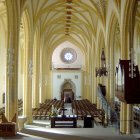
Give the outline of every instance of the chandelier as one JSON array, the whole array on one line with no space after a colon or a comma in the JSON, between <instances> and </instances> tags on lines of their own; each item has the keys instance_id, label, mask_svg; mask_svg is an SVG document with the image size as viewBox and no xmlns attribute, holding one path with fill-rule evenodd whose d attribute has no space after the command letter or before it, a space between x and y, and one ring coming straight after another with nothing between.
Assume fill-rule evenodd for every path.
<instances>
[{"instance_id":1,"label":"chandelier","mask_svg":"<svg viewBox=\"0 0 140 140\"><path fill-rule=\"evenodd\" d=\"M107 76L108 74L108 72L106 66L106 61L105 63L106 60L104 50L104 48L102 48L101 59L101 67L97 68L98 67L95 68L96 72L96 77L99 76L99 77L103 76Z\"/></svg>"}]
</instances>

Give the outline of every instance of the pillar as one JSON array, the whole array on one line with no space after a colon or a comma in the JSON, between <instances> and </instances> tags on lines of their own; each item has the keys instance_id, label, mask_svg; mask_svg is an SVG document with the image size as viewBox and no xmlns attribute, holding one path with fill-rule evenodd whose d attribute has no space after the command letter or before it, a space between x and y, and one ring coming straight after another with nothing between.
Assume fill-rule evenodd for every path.
<instances>
[{"instance_id":1,"label":"pillar","mask_svg":"<svg viewBox=\"0 0 140 140\"><path fill-rule=\"evenodd\" d=\"M97 108L100 109L100 102L98 92L98 85L100 81L100 78L98 76L97 78L96 82L97 80L96 85L96 96Z\"/></svg>"},{"instance_id":2,"label":"pillar","mask_svg":"<svg viewBox=\"0 0 140 140\"><path fill-rule=\"evenodd\" d=\"M40 36L38 34L37 30L36 32L34 42L33 58L33 69L34 67L33 72L34 72L33 81L33 108L38 108L39 106L39 79L40 81L39 76L39 72L40 72L39 68L40 60L39 62L40 55L40 51L39 53L40 47L39 48L40 44L40 38L39 40Z\"/></svg>"},{"instance_id":3,"label":"pillar","mask_svg":"<svg viewBox=\"0 0 140 140\"><path fill-rule=\"evenodd\" d=\"M115 67L114 60L115 62L114 58L115 60L114 55L114 46L110 48L110 59L109 63L110 61L109 72L109 83L110 87L109 91L110 89L109 96L109 100L111 103L114 98L115 88L115 82L116 84L115 79L115 74L114 69Z\"/></svg>"},{"instance_id":4,"label":"pillar","mask_svg":"<svg viewBox=\"0 0 140 140\"><path fill-rule=\"evenodd\" d=\"M24 88L23 103L23 114L27 119L26 123L29 124L31 124L33 120L32 119L32 84L33 72L34 74L33 69L33 49L32 51L33 45L33 39L34 41L33 37L33 35L34 37L33 32L32 33L30 29L29 31L27 31L30 33L25 35L26 39L24 40L28 40L26 42L25 48L24 61Z\"/></svg>"},{"instance_id":5,"label":"pillar","mask_svg":"<svg viewBox=\"0 0 140 140\"><path fill-rule=\"evenodd\" d=\"M46 59L47 54L43 51L42 50L41 60L42 58L41 67L42 67L41 70L41 81L42 79L41 86L41 90L42 88L41 92L42 90L41 95L41 102L43 103L45 100L50 98L51 97L47 97L47 93L51 94L51 92L48 92L50 87L51 85L52 87L50 79L50 73L51 69L50 68L50 63L49 64L46 62L50 62L48 61L46 61L47 57ZM47 69L48 67L48 71Z\"/></svg>"},{"instance_id":6,"label":"pillar","mask_svg":"<svg viewBox=\"0 0 140 140\"><path fill-rule=\"evenodd\" d=\"M7 11L8 30L7 37L7 56L6 73L6 98L5 111L6 119L7 117L8 121L11 121L15 115L15 120L17 123L18 109L18 72L18 54L19 36L20 18L18 15L20 15L19 12L19 8L17 5L17 1L15 0L11 1L6 1Z\"/></svg>"},{"instance_id":7,"label":"pillar","mask_svg":"<svg viewBox=\"0 0 140 140\"><path fill-rule=\"evenodd\" d=\"M121 101L120 115L120 132L125 134L126 133L127 123L127 115L126 117L127 111L127 104L122 102Z\"/></svg>"},{"instance_id":8,"label":"pillar","mask_svg":"<svg viewBox=\"0 0 140 140\"><path fill-rule=\"evenodd\" d=\"M126 117L127 111L127 104L125 103L123 103L123 124L124 122L123 129L123 133L126 133L126 129L127 121L127 115Z\"/></svg>"},{"instance_id":9,"label":"pillar","mask_svg":"<svg viewBox=\"0 0 140 140\"><path fill-rule=\"evenodd\" d=\"M23 66L25 66L24 81L24 89L23 104L23 114L26 118L27 116L27 120L26 123L28 124L32 123L32 76L31 72L32 73L31 71L32 67L31 69L32 65L32 59L28 59L30 60L27 60L27 64L25 60L25 65Z\"/></svg>"},{"instance_id":10,"label":"pillar","mask_svg":"<svg viewBox=\"0 0 140 140\"><path fill-rule=\"evenodd\" d=\"M120 105L120 132L123 133L123 124L124 126L123 121L123 102L121 102Z\"/></svg>"},{"instance_id":11,"label":"pillar","mask_svg":"<svg viewBox=\"0 0 140 140\"><path fill-rule=\"evenodd\" d=\"M6 86L6 108L5 113L8 120L9 121L11 121L15 114L16 114L17 117L18 113L18 99L17 84L17 65L16 67L17 59L17 55L15 55L19 53L16 53L14 48L13 47L9 47L11 48L8 48L8 55L7 55L9 63L7 65L7 71L8 69L7 73Z\"/></svg>"},{"instance_id":12,"label":"pillar","mask_svg":"<svg viewBox=\"0 0 140 140\"><path fill-rule=\"evenodd\" d=\"M133 131L133 105L129 104L127 104L127 119L126 130L126 134L131 134Z\"/></svg>"},{"instance_id":13,"label":"pillar","mask_svg":"<svg viewBox=\"0 0 140 140\"><path fill-rule=\"evenodd\" d=\"M94 104L97 104L97 80L96 79L98 78L95 78L94 83L94 88L93 101Z\"/></svg>"}]
</instances>

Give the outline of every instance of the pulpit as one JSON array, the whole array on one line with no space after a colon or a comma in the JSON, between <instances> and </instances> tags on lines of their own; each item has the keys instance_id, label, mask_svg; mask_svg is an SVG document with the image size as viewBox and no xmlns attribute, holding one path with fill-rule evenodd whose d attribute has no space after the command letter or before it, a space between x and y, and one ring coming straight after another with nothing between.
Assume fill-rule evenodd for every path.
<instances>
[{"instance_id":1,"label":"pulpit","mask_svg":"<svg viewBox=\"0 0 140 140\"><path fill-rule=\"evenodd\" d=\"M136 76L132 77L131 78L130 63L132 61L128 60L120 60L119 63L118 67L116 69L116 95L119 99L120 101L125 102L128 104L140 104L140 76L138 66L133 66L134 71L135 69L134 74Z\"/></svg>"}]
</instances>

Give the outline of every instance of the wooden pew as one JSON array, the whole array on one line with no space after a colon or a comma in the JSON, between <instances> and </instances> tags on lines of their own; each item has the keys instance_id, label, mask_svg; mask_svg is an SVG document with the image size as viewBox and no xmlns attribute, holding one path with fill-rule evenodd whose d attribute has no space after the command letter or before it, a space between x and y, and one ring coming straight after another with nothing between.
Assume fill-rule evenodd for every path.
<instances>
[{"instance_id":1,"label":"wooden pew","mask_svg":"<svg viewBox=\"0 0 140 140\"><path fill-rule=\"evenodd\" d=\"M15 121L16 113L11 122L8 122L8 121L3 113L2 115L1 113L2 117L2 122L0 124L0 137L9 137L17 135L16 134L16 127L15 129L16 125L16 122L13 122Z\"/></svg>"}]
</instances>

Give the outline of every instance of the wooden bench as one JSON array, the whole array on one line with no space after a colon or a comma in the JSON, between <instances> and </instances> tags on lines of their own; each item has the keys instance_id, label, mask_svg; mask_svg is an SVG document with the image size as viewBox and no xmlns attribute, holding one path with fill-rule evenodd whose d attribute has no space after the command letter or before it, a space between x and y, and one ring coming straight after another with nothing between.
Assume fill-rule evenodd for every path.
<instances>
[{"instance_id":1,"label":"wooden bench","mask_svg":"<svg viewBox=\"0 0 140 140\"><path fill-rule=\"evenodd\" d=\"M16 123L11 123L13 122L9 123L11 122L7 123L0 123L0 137L6 137L15 136L16 135L15 124Z\"/></svg>"}]
</instances>

